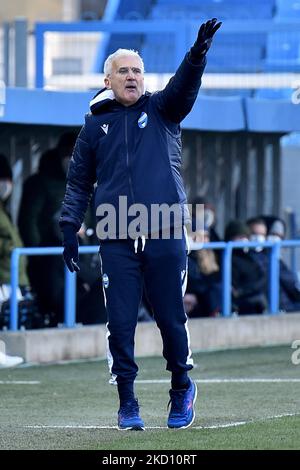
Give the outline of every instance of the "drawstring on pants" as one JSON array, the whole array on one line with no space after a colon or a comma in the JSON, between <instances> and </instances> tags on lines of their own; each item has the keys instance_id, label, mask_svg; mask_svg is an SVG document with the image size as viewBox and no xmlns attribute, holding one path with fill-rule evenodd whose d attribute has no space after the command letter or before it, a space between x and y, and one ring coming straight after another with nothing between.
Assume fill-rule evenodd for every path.
<instances>
[{"instance_id":1,"label":"drawstring on pants","mask_svg":"<svg viewBox=\"0 0 300 470\"><path fill-rule=\"evenodd\" d=\"M139 252L138 251L138 244L139 238L141 238L142 242L142 249L141 251L143 252L145 247L146 241L145 235L140 236L142 237L138 237L134 240L134 245L135 253Z\"/></svg>"}]
</instances>

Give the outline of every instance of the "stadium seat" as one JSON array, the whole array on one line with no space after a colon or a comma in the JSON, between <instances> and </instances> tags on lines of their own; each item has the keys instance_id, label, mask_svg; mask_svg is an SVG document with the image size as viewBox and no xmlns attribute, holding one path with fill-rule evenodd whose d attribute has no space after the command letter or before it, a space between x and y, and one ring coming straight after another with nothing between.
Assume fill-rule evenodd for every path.
<instances>
[{"instance_id":1,"label":"stadium seat","mask_svg":"<svg viewBox=\"0 0 300 470\"><path fill-rule=\"evenodd\" d=\"M145 66L145 70L154 73L173 73L175 69L175 62L174 49L173 44L171 40L166 41L164 35L155 35L161 40L153 42L149 41L143 46L141 50L141 54L143 58Z\"/></svg>"},{"instance_id":2,"label":"stadium seat","mask_svg":"<svg viewBox=\"0 0 300 470\"><path fill-rule=\"evenodd\" d=\"M277 0L276 3L277 8L276 11L276 20L284 20L289 19L300 18L300 0Z\"/></svg>"},{"instance_id":3,"label":"stadium seat","mask_svg":"<svg viewBox=\"0 0 300 470\"><path fill-rule=\"evenodd\" d=\"M184 2L176 0L159 0L150 13L150 18L196 18L205 18L216 17L220 19L251 19L255 18L264 19L272 18L274 14L274 0L260 0L259 8L253 8L253 2L249 0L243 0L239 1L235 0L203 0L199 1L188 0Z\"/></svg>"},{"instance_id":4,"label":"stadium seat","mask_svg":"<svg viewBox=\"0 0 300 470\"><path fill-rule=\"evenodd\" d=\"M266 35L264 33L260 34L241 33L233 34L229 33L215 37L214 46L209 52L208 57L207 71L214 72L221 71L226 72L261 71L262 67L265 50L265 40Z\"/></svg>"},{"instance_id":5,"label":"stadium seat","mask_svg":"<svg viewBox=\"0 0 300 470\"><path fill-rule=\"evenodd\" d=\"M265 68L268 70L291 70L291 71L300 69L300 32L295 32L285 33L278 32L274 33L269 33L267 40L267 47Z\"/></svg>"}]
</instances>

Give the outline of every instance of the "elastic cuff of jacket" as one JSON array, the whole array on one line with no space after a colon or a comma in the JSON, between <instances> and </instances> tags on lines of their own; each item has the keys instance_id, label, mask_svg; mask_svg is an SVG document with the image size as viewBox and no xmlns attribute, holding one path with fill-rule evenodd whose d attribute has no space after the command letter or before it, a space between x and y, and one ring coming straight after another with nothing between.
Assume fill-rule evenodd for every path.
<instances>
[{"instance_id":1,"label":"elastic cuff of jacket","mask_svg":"<svg viewBox=\"0 0 300 470\"><path fill-rule=\"evenodd\" d=\"M189 50L188 58L191 64L196 66L205 65L206 63L206 53L198 55L193 52L192 47L190 51Z\"/></svg>"},{"instance_id":2,"label":"elastic cuff of jacket","mask_svg":"<svg viewBox=\"0 0 300 470\"><path fill-rule=\"evenodd\" d=\"M65 237L72 236L77 233L77 231L75 225L67 223L65 223L61 228L61 230L63 233Z\"/></svg>"}]
</instances>

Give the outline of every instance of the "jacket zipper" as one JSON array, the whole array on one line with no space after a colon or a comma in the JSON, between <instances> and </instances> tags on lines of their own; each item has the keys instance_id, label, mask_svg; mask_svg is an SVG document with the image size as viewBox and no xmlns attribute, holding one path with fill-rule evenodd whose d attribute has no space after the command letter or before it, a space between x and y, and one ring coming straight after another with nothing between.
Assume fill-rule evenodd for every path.
<instances>
[{"instance_id":1,"label":"jacket zipper","mask_svg":"<svg viewBox=\"0 0 300 470\"><path fill-rule=\"evenodd\" d=\"M127 130L128 120L128 115L126 110L125 115L125 135L126 153L126 164L128 172L128 176L130 191L133 203L135 203L135 199L134 197L132 181L130 169L129 160L128 140L128 134Z\"/></svg>"}]
</instances>

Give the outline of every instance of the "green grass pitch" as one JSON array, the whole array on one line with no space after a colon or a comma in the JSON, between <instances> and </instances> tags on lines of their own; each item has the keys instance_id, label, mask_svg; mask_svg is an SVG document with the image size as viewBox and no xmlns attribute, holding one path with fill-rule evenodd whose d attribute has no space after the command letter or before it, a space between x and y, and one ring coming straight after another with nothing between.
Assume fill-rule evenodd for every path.
<instances>
[{"instance_id":1,"label":"green grass pitch","mask_svg":"<svg viewBox=\"0 0 300 470\"><path fill-rule=\"evenodd\" d=\"M116 429L118 403L116 387L108 384L107 361L91 361L41 366L27 366L0 370L0 401L1 405L0 438L0 449L43 449L160 450L241 449L300 449L300 365L293 365L291 358L293 351L290 345L277 347L255 348L193 353L195 367L190 375L198 382L198 398L196 404L196 418L192 427L185 430L168 430L166 426L169 383L169 374L165 369L165 360L157 357L136 359L140 369L136 386L136 393L141 406L141 414L146 426L146 432L121 432Z\"/></svg>"}]
</instances>

